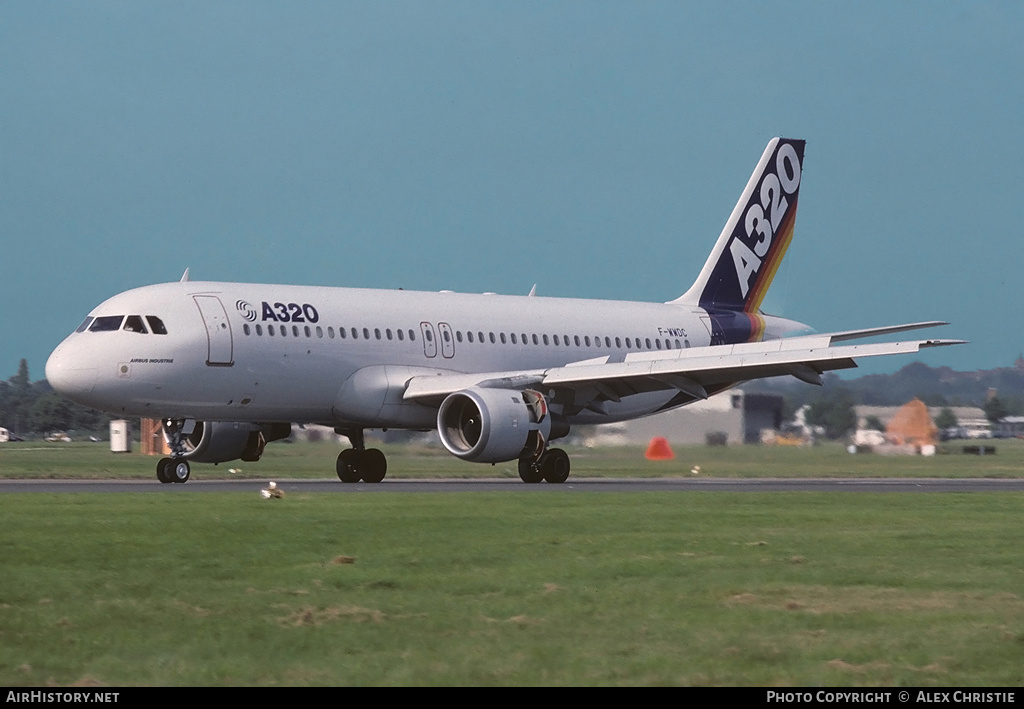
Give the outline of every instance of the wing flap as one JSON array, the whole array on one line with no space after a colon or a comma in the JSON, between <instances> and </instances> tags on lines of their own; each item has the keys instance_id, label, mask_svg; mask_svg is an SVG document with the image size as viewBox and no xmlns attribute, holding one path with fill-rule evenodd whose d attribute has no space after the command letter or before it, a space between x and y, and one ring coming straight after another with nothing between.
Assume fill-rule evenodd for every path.
<instances>
[{"instance_id":1,"label":"wing flap","mask_svg":"<svg viewBox=\"0 0 1024 709\"><path fill-rule=\"evenodd\" d=\"M597 365L552 368L545 373L542 383L547 386L563 385L583 381L628 380L639 377L656 379L665 375L683 375L702 386L765 377L792 374L796 371L806 371L795 366L800 365L813 368L819 372L855 366L854 358L914 353L923 348L961 343L954 340L921 340L913 341L837 346L802 347L771 350L749 345L729 345L678 351L684 355L647 360L637 360Z\"/></svg>"},{"instance_id":2,"label":"wing flap","mask_svg":"<svg viewBox=\"0 0 1024 709\"><path fill-rule=\"evenodd\" d=\"M942 323L918 323L910 325L789 338L762 342L630 354L620 363L592 359L547 369L412 377L407 384L403 398L420 400L446 396L456 391L475 386L516 389L535 387L576 390L576 400L587 398L616 401L629 393L676 389L695 398L706 398L708 387L767 377L791 375L808 382L820 384L820 373L856 367L856 358L916 353L925 348L962 344L963 340L932 339L833 346L833 342L934 326Z\"/></svg>"}]
</instances>

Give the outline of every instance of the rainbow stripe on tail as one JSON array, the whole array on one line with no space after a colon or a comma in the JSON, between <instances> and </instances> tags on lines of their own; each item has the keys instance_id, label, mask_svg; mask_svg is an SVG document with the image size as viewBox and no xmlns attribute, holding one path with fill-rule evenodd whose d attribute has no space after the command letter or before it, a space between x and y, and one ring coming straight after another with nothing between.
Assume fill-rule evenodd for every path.
<instances>
[{"instance_id":1,"label":"rainbow stripe on tail","mask_svg":"<svg viewBox=\"0 0 1024 709\"><path fill-rule=\"evenodd\" d=\"M712 317L712 344L719 344L761 340L766 323L759 313L760 306L792 240L803 164L805 141L775 138L768 144L700 274L691 288L672 303L701 307Z\"/></svg>"}]
</instances>

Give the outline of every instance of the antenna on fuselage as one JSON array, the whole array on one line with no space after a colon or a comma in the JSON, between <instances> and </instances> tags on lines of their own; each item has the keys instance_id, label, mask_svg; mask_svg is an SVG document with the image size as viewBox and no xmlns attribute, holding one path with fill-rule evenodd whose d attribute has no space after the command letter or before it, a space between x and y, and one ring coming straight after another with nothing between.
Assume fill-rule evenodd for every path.
<instances>
[{"instance_id":1,"label":"antenna on fuselage","mask_svg":"<svg viewBox=\"0 0 1024 709\"><path fill-rule=\"evenodd\" d=\"M536 296L536 292L537 286L535 283L528 294L528 297L534 297Z\"/></svg>"},{"instance_id":2,"label":"antenna on fuselage","mask_svg":"<svg viewBox=\"0 0 1024 709\"><path fill-rule=\"evenodd\" d=\"M184 272L180 280L180 282L186 282L190 281L189 274L189 268L187 267Z\"/></svg>"}]
</instances>

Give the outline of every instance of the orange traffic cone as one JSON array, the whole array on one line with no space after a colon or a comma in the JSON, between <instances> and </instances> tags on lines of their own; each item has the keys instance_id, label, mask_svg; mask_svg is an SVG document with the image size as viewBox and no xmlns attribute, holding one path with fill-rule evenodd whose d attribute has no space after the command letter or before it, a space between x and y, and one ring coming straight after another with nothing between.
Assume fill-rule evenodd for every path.
<instances>
[{"instance_id":1,"label":"orange traffic cone","mask_svg":"<svg viewBox=\"0 0 1024 709\"><path fill-rule=\"evenodd\" d=\"M674 459L674 455L669 446L667 440L663 437L653 437L645 453L645 458L649 460L670 460Z\"/></svg>"}]
</instances>

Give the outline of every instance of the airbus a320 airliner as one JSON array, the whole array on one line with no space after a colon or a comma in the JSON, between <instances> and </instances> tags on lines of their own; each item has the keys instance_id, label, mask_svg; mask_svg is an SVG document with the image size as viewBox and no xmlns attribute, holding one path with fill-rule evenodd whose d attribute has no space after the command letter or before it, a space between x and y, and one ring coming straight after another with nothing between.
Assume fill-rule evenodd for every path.
<instances>
[{"instance_id":1,"label":"airbus a320 airliner","mask_svg":"<svg viewBox=\"0 0 1024 709\"><path fill-rule=\"evenodd\" d=\"M204 282L182 281L129 290L101 303L49 357L45 376L56 391L79 403L118 415L160 418L171 455L157 463L157 477L163 483L184 483L190 478L190 462L258 461L267 443L288 436L293 423L329 424L353 444L337 456L336 473L343 482L381 482L388 468L384 454L363 444L365 429L436 429L445 448L458 458L483 464L516 460L523 482L564 483L571 469L567 453L549 445L576 425L623 421L677 408L755 378L788 375L820 385L822 372L857 366L853 358L916 352L925 347L956 344L959 340L918 340L851 345L850 340L945 324L929 322L827 334L812 334L806 325L763 313L759 308L792 238L803 168L804 140L771 139L694 285L667 304L539 297Z\"/></svg>"}]
</instances>

